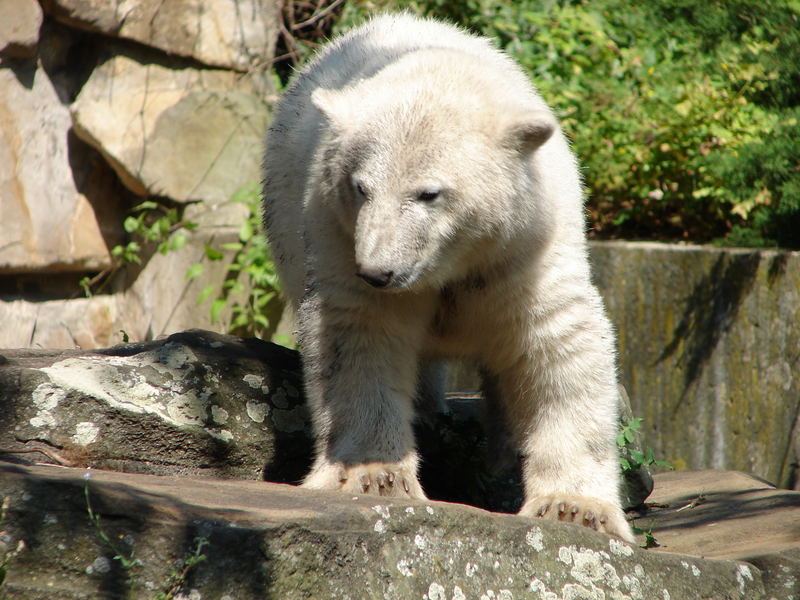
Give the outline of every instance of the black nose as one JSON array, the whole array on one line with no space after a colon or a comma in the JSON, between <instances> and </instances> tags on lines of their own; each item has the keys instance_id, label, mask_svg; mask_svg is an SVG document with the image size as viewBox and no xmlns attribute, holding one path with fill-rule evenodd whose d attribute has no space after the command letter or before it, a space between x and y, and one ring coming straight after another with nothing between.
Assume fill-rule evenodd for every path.
<instances>
[{"instance_id":1,"label":"black nose","mask_svg":"<svg viewBox=\"0 0 800 600\"><path fill-rule=\"evenodd\" d=\"M394 271L384 271L376 269L363 268L359 268L356 274L374 287L379 288L387 286L394 276Z\"/></svg>"}]
</instances>

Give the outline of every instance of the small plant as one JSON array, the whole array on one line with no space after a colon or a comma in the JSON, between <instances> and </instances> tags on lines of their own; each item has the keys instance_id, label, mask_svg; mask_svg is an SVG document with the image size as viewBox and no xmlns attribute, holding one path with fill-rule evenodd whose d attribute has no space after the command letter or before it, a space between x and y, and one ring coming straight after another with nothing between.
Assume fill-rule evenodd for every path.
<instances>
[{"instance_id":1,"label":"small plant","mask_svg":"<svg viewBox=\"0 0 800 600\"><path fill-rule=\"evenodd\" d=\"M100 515L94 512L90 499L89 482L91 478L91 474L87 472L84 476L84 495L89 519L101 539L114 555L113 559L118 561L126 571L128 571L141 563L135 558L133 549L128 556L121 551L111 538L102 527Z\"/></svg>"},{"instance_id":2,"label":"small plant","mask_svg":"<svg viewBox=\"0 0 800 600\"><path fill-rule=\"evenodd\" d=\"M16 546L13 550L7 551L0 559L0 588L4 585L8 572L8 566L19 554L25 550L26 546L24 540L19 540ZM10 504L10 497L4 497L1 505L0 506L0 526L2 526L5 520ZM0 596L2 596L2 590L0 589ZM1 529L0 534L4 533Z\"/></svg>"},{"instance_id":3,"label":"small plant","mask_svg":"<svg viewBox=\"0 0 800 600\"><path fill-rule=\"evenodd\" d=\"M644 535L644 543L640 547L644 549L648 549L662 546L660 545L656 539L652 531L654 521L651 520L649 524L647 529L643 529L633 524L633 531L635 535Z\"/></svg>"},{"instance_id":4,"label":"small plant","mask_svg":"<svg viewBox=\"0 0 800 600\"><path fill-rule=\"evenodd\" d=\"M202 552L203 548L209 544L208 538L202 537L196 537L194 540L194 545L193 549L186 553L183 558L179 561L176 568L172 570L164 590L155 596L153 600L172 600L179 591L186 585L189 574L198 564L206 560L207 557Z\"/></svg>"},{"instance_id":5,"label":"small plant","mask_svg":"<svg viewBox=\"0 0 800 600\"><path fill-rule=\"evenodd\" d=\"M640 468L654 465L667 468L672 470L672 465L669 461L659 460L655 460L653 448L649 447L644 451L638 450L632 446L636 440L636 435L641 429L642 418L633 418L622 425L616 439L617 446L620 450L620 462L623 472L634 471Z\"/></svg>"},{"instance_id":6,"label":"small plant","mask_svg":"<svg viewBox=\"0 0 800 600\"><path fill-rule=\"evenodd\" d=\"M207 244L205 248L205 258L210 261L222 261L225 257L224 251L234 252L233 258L226 268L228 275L221 286L210 284L201 291L198 300L198 305L211 297L211 320L218 323L224 307L230 307L231 313L230 333L246 336L267 337L276 324L270 320L270 305L278 299L279 283L274 263L271 258L268 243L260 228L260 192L257 184L250 184L237 191L230 201L244 204L248 209L248 215L240 228L238 241L224 244L216 247ZM197 263L187 271L186 278L192 279L200 275L204 269L202 263Z\"/></svg>"},{"instance_id":7,"label":"small plant","mask_svg":"<svg viewBox=\"0 0 800 600\"><path fill-rule=\"evenodd\" d=\"M115 274L125 266L141 264L143 251L145 247L154 245L157 252L164 254L182 248L188 241L188 233L197 227L196 223L182 218L180 209L149 200L134 207L129 215L123 222L123 228L130 237L130 241L113 247L110 252L112 260L111 266L92 277L87 276L81 279L79 284L87 297L102 291Z\"/></svg>"}]
</instances>

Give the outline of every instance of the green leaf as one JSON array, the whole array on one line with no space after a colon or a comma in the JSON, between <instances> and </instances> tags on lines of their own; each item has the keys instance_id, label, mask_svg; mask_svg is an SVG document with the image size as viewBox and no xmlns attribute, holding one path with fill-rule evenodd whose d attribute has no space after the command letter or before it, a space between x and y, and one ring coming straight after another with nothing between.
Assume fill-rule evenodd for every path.
<instances>
[{"instance_id":1,"label":"green leaf","mask_svg":"<svg viewBox=\"0 0 800 600\"><path fill-rule=\"evenodd\" d=\"M203 288L198 297L196 304L199 305L203 303L215 290L217 286L210 284Z\"/></svg>"},{"instance_id":2,"label":"green leaf","mask_svg":"<svg viewBox=\"0 0 800 600\"><path fill-rule=\"evenodd\" d=\"M125 218L123 222L123 226L124 230L128 233L132 233L136 232L139 228L140 224L139 220L134 217L130 216Z\"/></svg>"},{"instance_id":3,"label":"green leaf","mask_svg":"<svg viewBox=\"0 0 800 600\"><path fill-rule=\"evenodd\" d=\"M200 263L195 263L187 269L185 276L186 280L191 280L196 278L202 274L205 270L204 266Z\"/></svg>"},{"instance_id":4,"label":"green leaf","mask_svg":"<svg viewBox=\"0 0 800 600\"><path fill-rule=\"evenodd\" d=\"M218 322L220 313L226 305L227 301L225 298L218 298L212 302L210 313L211 317L211 321L214 323Z\"/></svg>"},{"instance_id":5,"label":"green leaf","mask_svg":"<svg viewBox=\"0 0 800 600\"><path fill-rule=\"evenodd\" d=\"M209 244L207 242L204 246L204 252L206 258L212 261L218 261L224 259L224 254Z\"/></svg>"},{"instance_id":6,"label":"green leaf","mask_svg":"<svg viewBox=\"0 0 800 600\"><path fill-rule=\"evenodd\" d=\"M151 201L145 201L135 206L132 210L133 212L150 211L154 210L159 208L159 204L155 202Z\"/></svg>"}]
</instances>

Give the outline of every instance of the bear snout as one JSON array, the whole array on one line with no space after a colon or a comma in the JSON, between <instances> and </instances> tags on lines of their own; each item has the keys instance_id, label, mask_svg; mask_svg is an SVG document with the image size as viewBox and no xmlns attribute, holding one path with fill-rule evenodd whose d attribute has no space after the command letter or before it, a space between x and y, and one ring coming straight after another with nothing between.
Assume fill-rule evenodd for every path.
<instances>
[{"instance_id":1,"label":"bear snout","mask_svg":"<svg viewBox=\"0 0 800 600\"><path fill-rule=\"evenodd\" d=\"M378 268L372 268L357 266L357 270L356 275L361 278L372 286L378 288L382 288L387 286L391 282L394 277L394 271L389 270L389 271Z\"/></svg>"}]
</instances>

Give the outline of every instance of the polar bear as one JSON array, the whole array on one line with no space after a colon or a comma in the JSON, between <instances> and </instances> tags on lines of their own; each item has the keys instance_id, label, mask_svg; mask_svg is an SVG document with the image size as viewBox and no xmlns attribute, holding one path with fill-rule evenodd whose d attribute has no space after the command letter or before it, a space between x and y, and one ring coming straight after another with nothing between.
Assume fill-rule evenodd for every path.
<instances>
[{"instance_id":1,"label":"polar bear","mask_svg":"<svg viewBox=\"0 0 800 600\"><path fill-rule=\"evenodd\" d=\"M305 384L316 438L316 458L303 486L359 493L426 498L417 478L418 459L412 431L417 397L440 393L436 365L451 357L474 359L486 374L485 391L492 408L507 419L523 463L525 499L519 514L574 522L632 541L619 498L619 467L615 443L618 403L613 332L596 289L591 282L586 246L581 181L575 159L555 117L518 65L486 40L444 23L403 14L377 17L326 45L295 79L276 106L264 160L264 222L286 295L296 308Z\"/></svg>"}]
</instances>

